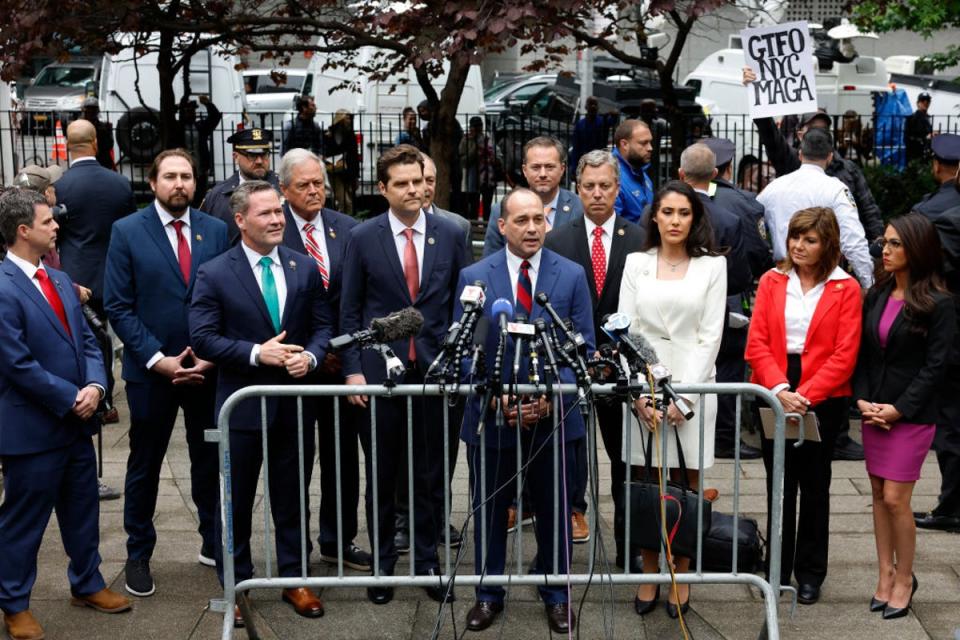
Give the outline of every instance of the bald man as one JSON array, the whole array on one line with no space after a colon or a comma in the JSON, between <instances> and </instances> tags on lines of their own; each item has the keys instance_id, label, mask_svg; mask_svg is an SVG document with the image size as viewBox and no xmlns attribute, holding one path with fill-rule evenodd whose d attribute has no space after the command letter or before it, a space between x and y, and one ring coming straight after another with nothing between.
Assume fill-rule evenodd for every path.
<instances>
[{"instance_id":1,"label":"bald man","mask_svg":"<svg viewBox=\"0 0 960 640\"><path fill-rule=\"evenodd\" d=\"M59 228L58 237L62 269L75 281L91 289L92 294L88 304L102 321L107 323L103 305L103 285L105 261L113 222L137 209L129 179L100 165L96 157L98 148L96 128L90 121L79 119L69 124L67 131L67 146L70 159L70 167L56 185L57 203L65 208L65 214L58 218ZM108 366L108 406L112 397L113 375Z\"/></svg>"}]
</instances>

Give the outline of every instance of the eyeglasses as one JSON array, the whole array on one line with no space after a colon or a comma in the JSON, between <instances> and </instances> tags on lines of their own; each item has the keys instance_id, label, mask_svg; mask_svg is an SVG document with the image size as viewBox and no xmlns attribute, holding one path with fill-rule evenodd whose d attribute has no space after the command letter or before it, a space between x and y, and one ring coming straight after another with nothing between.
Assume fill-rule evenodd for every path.
<instances>
[{"instance_id":1,"label":"eyeglasses","mask_svg":"<svg viewBox=\"0 0 960 640\"><path fill-rule=\"evenodd\" d=\"M877 239L877 245L882 249L889 245L890 249L899 249L903 247L903 243L898 239L892 239L888 240L884 238Z\"/></svg>"}]
</instances>

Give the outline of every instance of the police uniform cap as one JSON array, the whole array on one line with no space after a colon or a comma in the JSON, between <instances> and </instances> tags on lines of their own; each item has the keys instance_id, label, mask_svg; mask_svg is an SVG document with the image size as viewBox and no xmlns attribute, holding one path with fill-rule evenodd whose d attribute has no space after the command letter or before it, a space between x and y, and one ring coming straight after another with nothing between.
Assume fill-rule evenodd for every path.
<instances>
[{"instance_id":1,"label":"police uniform cap","mask_svg":"<svg viewBox=\"0 0 960 640\"><path fill-rule=\"evenodd\" d=\"M934 155L939 161L948 164L956 164L960 163L960 135L956 134L941 134L933 137L931 143L931 148Z\"/></svg>"},{"instance_id":2,"label":"police uniform cap","mask_svg":"<svg viewBox=\"0 0 960 640\"><path fill-rule=\"evenodd\" d=\"M271 131L258 128L251 128L237 131L226 140L233 145L234 150L248 154L265 154L271 152L273 135Z\"/></svg>"},{"instance_id":3,"label":"police uniform cap","mask_svg":"<svg viewBox=\"0 0 960 640\"><path fill-rule=\"evenodd\" d=\"M918 97L917 100L918 102L923 101L931 102L931 96L929 93L925 92L921 92Z\"/></svg>"},{"instance_id":4,"label":"police uniform cap","mask_svg":"<svg viewBox=\"0 0 960 640\"><path fill-rule=\"evenodd\" d=\"M716 158L715 166L719 168L731 162L735 155L735 143L729 139L712 137L699 140L714 152Z\"/></svg>"}]
</instances>

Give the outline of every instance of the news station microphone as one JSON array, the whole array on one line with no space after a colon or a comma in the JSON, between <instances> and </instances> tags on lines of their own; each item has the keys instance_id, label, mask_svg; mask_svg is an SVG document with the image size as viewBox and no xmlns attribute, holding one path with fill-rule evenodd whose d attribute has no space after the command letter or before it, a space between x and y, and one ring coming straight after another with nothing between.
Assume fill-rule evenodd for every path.
<instances>
[{"instance_id":1,"label":"news station microphone","mask_svg":"<svg viewBox=\"0 0 960 640\"><path fill-rule=\"evenodd\" d=\"M492 383L498 387L498 389L502 389L502 363L508 332L508 324L513 315L513 304L508 300L503 298L499 298L492 303L491 311L493 317L498 324L500 331L499 340L494 365L494 370L492 374Z\"/></svg>"},{"instance_id":2,"label":"news station microphone","mask_svg":"<svg viewBox=\"0 0 960 640\"><path fill-rule=\"evenodd\" d=\"M630 320L626 314L617 313L607 316L601 328L609 336L622 346L621 350L628 353L628 360L639 361L642 367L646 368L653 380L655 386L661 389L673 402L685 420L690 420L694 417L695 413L690 402L675 391L671 385L672 375L668 367L660 362L655 350L641 333L629 334Z\"/></svg>"},{"instance_id":3,"label":"news station microphone","mask_svg":"<svg viewBox=\"0 0 960 640\"><path fill-rule=\"evenodd\" d=\"M471 366L468 375L472 378L478 371L482 374L485 365L484 360L486 341L489 328L489 318L485 316L481 316L478 320L473 335L473 347L471 359Z\"/></svg>"},{"instance_id":4,"label":"news station microphone","mask_svg":"<svg viewBox=\"0 0 960 640\"><path fill-rule=\"evenodd\" d=\"M582 347L585 343L582 335L572 331L559 315L549 301L548 295L544 292L536 293L535 299L539 305L545 309L550 316L557 328L561 330L565 336L567 340L575 344L577 348Z\"/></svg>"},{"instance_id":5,"label":"news station microphone","mask_svg":"<svg viewBox=\"0 0 960 640\"><path fill-rule=\"evenodd\" d=\"M336 337L330 340L330 349L338 350L356 343L360 346L368 346L378 343L386 343L417 336L420 332L425 321L419 310L409 307L390 314L384 317L371 320L369 328Z\"/></svg>"},{"instance_id":6,"label":"news station microphone","mask_svg":"<svg viewBox=\"0 0 960 640\"><path fill-rule=\"evenodd\" d=\"M513 336L515 349L512 373L512 380L515 384L519 378L520 365L523 347L525 339L532 341L535 336L535 326L527 323L527 317L523 314L518 314L513 322L508 323L508 333Z\"/></svg>"},{"instance_id":7,"label":"news station microphone","mask_svg":"<svg viewBox=\"0 0 960 640\"><path fill-rule=\"evenodd\" d=\"M554 345L554 340L544 319L539 317L534 323L536 334L539 338L540 345L542 346L547 357L547 361L545 369L546 373L552 372L552 376L545 375L546 392L548 396L552 394L552 379L559 381L559 370L555 356Z\"/></svg>"},{"instance_id":8,"label":"news station microphone","mask_svg":"<svg viewBox=\"0 0 960 640\"><path fill-rule=\"evenodd\" d=\"M465 286L461 293L460 300L464 312L459 321L454 322L448 329L447 334L435 359L428 368L425 377L429 378L440 364L444 363L441 374L445 374L449 365L452 360L458 378L460 370L459 361L463 356L466 349L466 344L477 320L483 309L485 284L481 281L477 281L474 285Z\"/></svg>"}]
</instances>

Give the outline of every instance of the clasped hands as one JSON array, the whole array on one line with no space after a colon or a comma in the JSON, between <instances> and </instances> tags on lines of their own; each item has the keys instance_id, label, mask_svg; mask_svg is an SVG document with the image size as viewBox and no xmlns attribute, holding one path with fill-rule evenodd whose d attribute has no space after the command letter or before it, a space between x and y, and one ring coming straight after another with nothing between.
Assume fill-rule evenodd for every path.
<instances>
[{"instance_id":1,"label":"clasped hands","mask_svg":"<svg viewBox=\"0 0 960 640\"><path fill-rule=\"evenodd\" d=\"M538 396L534 399L526 395L520 397L518 406L518 396L505 394L498 399L494 398L491 402L491 408L496 411L499 407L495 406L499 402L502 407L504 416L510 426L515 428L518 424L518 416L521 427L527 430L544 418L549 417L551 406L545 395Z\"/></svg>"},{"instance_id":2,"label":"clasped hands","mask_svg":"<svg viewBox=\"0 0 960 640\"><path fill-rule=\"evenodd\" d=\"M311 359L302 346L291 344L284 344L283 341L286 336L286 330L260 345L259 358L260 364L267 366L284 367L292 378L300 378L304 376L310 371Z\"/></svg>"},{"instance_id":3,"label":"clasped hands","mask_svg":"<svg viewBox=\"0 0 960 640\"><path fill-rule=\"evenodd\" d=\"M197 357L189 345L177 356L166 356L160 359L154 366L152 370L171 380L174 385L201 385L205 380L204 373L214 367L213 363ZM194 366L184 366L184 361L189 358Z\"/></svg>"},{"instance_id":4,"label":"clasped hands","mask_svg":"<svg viewBox=\"0 0 960 640\"><path fill-rule=\"evenodd\" d=\"M889 430L896 421L900 420L903 417L893 404L874 403L866 400L858 400L857 405L865 422L869 422L878 427Z\"/></svg>"},{"instance_id":5,"label":"clasped hands","mask_svg":"<svg viewBox=\"0 0 960 640\"><path fill-rule=\"evenodd\" d=\"M649 428L653 424L657 411L652 399L648 396L644 396L634 400L634 405L641 421ZM671 400L666 412L666 421L675 427L681 425L685 419L672 400ZM660 411L659 420L662 422L664 418L663 412Z\"/></svg>"}]
</instances>

